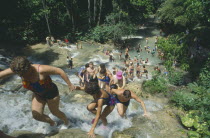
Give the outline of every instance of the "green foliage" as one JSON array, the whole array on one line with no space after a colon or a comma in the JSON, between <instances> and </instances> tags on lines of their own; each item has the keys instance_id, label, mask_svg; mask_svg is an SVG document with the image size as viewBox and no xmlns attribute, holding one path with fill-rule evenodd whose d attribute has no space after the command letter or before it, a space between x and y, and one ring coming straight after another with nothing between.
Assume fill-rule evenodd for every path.
<instances>
[{"instance_id":1,"label":"green foliage","mask_svg":"<svg viewBox=\"0 0 210 138\"><path fill-rule=\"evenodd\" d=\"M202 68L200 75L199 73L199 78L198 83L208 89L210 89L210 59L209 57L207 61L206 62L206 66L205 64L204 68Z\"/></svg>"},{"instance_id":2,"label":"green foliage","mask_svg":"<svg viewBox=\"0 0 210 138\"><path fill-rule=\"evenodd\" d=\"M185 73L180 71L170 71L168 78L170 83L174 85L175 85L179 86L184 84L184 77Z\"/></svg>"},{"instance_id":3,"label":"green foliage","mask_svg":"<svg viewBox=\"0 0 210 138\"><path fill-rule=\"evenodd\" d=\"M94 28L93 29L90 34L90 39L91 39L98 42L104 42L110 39L111 40L116 41L120 39L121 39L122 36L130 35L131 34L135 31L134 26L133 24L128 21L128 15L125 13L122 12L118 13L112 13L106 17L106 22L102 25L101 26L97 26Z\"/></svg>"},{"instance_id":4,"label":"green foliage","mask_svg":"<svg viewBox=\"0 0 210 138\"><path fill-rule=\"evenodd\" d=\"M173 96L171 100L176 104L174 105L181 107L186 110L190 110L191 108L191 110L196 109L197 105L196 103L195 105L197 98L198 100L198 96L195 94L188 92L186 91L188 90L183 90L179 91L176 91Z\"/></svg>"},{"instance_id":5,"label":"green foliage","mask_svg":"<svg viewBox=\"0 0 210 138\"><path fill-rule=\"evenodd\" d=\"M201 112L197 110L192 110L190 111L186 114L183 116L181 116L181 121L184 126L189 128L193 128L197 131L189 131L188 134L190 137L197 137L206 136L210 136L210 131L208 129L210 125L210 124L207 123L209 122L205 122L202 116L202 112Z\"/></svg>"},{"instance_id":6,"label":"green foliage","mask_svg":"<svg viewBox=\"0 0 210 138\"><path fill-rule=\"evenodd\" d=\"M210 99L210 91L203 86L197 84L196 82L188 84L188 86L184 89L178 90L176 91L171 99L172 102L177 106L182 108L188 112L185 116L181 116L181 120L183 125L187 127L192 128L196 130L196 133L192 133L192 134L196 134L197 133L202 136L210 136L210 130L209 132L210 124Z\"/></svg>"},{"instance_id":7,"label":"green foliage","mask_svg":"<svg viewBox=\"0 0 210 138\"><path fill-rule=\"evenodd\" d=\"M151 80L149 80L143 83L143 86L144 90L150 93L157 93L166 92L168 91L167 80L166 82L165 78L158 76L156 77L155 77Z\"/></svg>"},{"instance_id":8,"label":"green foliage","mask_svg":"<svg viewBox=\"0 0 210 138\"><path fill-rule=\"evenodd\" d=\"M158 11L159 11L158 14L160 16L161 20L167 23L178 25L186 26L189 25L191 25L187 27L192 27L200 23L207 23L210 16L205 14L209 12L210 11L206 8L210 8L210 4L207 1L203 0L166 0ZM172 9L174 10L171 10Z\"/></svg>"}]
</instances>

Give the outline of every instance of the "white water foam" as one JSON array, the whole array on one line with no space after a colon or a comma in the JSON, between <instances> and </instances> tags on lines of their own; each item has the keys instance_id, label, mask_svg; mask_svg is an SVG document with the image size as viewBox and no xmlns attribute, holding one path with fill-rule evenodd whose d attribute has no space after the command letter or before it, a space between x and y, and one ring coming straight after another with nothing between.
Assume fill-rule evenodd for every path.
<instances>
[{"instance_id":1,"label":"white water foam","mask_svg":"<svg viewBox=\"0 0 210 138\"><path fill-rule=\"evenodd\" d=\"M32 119L31 108L30 109L31 101L31 94L12 93L6 92L8 93L2 93L0 99L0 107L1 105L0 112L1 112L0 117L0 129L4 131L7 127L8 129L7 133L11 133L15 130L24 130L39 133L47 134L55 130L59 130L61 126L57 127L50 127L49 124L37 121ZM117 130L122 131L132 126L132 118L137 115L144 113L139 103L139 107L135 110L133 106L134 102L132 99L130 105L127 111L127 119L122 119L118 114L116 107L111 114L107 117L108 125L104 128L100 121L95 130L95 133L103 136L111 138L113 132ZM61 110L66 114L69 119L71 124L71 128L79 128L87 132L89 131L92 125L91 122L95 116L86 109L87 104L80 104L63 102L61 97ZM149 112L154 111L160 110L162 107L156 103L148 100L145 103L145 104ZM53 120L58 121L58 118L50 114L49 115Z\"/></svg>"},{"instance_id":2,"label":"white water foam","mask_svg":"<svg viewBox=\"0 0 210 138\"><path fill-rule=\"evenodd\" d=\"M71 44L68 46L58 47L62 49L66 49L70 51L71 51L75 49L76 49L76 45L72 44Z\"/></svg>"},{"instance_id":3,"label":"white water foam","mask_svg":"<svg viewBox=\"0 0 210 138\"><path fill-rule=\"evenodd\" d=\"M135 38L142 39L144 37L140 36L128 35L130 36L127 36L121 37L121 40L123 40Z\"/></svg>"}]
</instances>

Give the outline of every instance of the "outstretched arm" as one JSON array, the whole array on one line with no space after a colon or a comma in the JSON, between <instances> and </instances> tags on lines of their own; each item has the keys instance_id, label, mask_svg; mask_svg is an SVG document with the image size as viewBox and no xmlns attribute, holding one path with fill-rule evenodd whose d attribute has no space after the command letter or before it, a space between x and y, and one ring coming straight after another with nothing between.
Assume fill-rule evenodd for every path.
<instances>
[{"instance_id":1,"label":"outstretched arm","mask_svg":"<svg viewBox=\"0 0 210 138\"><path fill-rule=\"evenodd\" d=\"M0 71L0 79L7 77L11 75L16 74L9 68L7 69L6 69L2 71Z\"/></svg>"},{"instance_id":2,"label":"outstretched arm","mask_svg":"<svg viewBox=\"0 0 210 138\"><path fill-rule=\"evenodd\" d=\"M72 92L75 88L75 87L70 81L68 77L65 72L61 69L56 67L46 65L42 65L41 67L40 65L40 73L46 75L60 75L65 82L66 82L69 87L69 88Z\"/></svg>"},{"instance_id":3,"label":"outstretched arm","mask_svg":"<svg viewBox=\"0 0 210 138\"><path fill-rule=\"evenodd\" d=\"M101 115L102 108L103 104L103 99L99 99L98 101L98 105L95 119L93 124L89 132L88 133L89 136L91 137L95 137L94 131L98 122Z\"/></svg>"},{"instance_id":4,"label":"outstretched arm","mask_svg":"<svg viewBox=\"0 0 210 138\"><path fill-rule=\"evenodd\" d=\"M143 101L133 92L131 92L131 97L141 104L142 107L144 111L144 116L147 116L147 113L145 105Z\"/></svg>"},{"instance_id":5,"label":"outstretched arm","mask_svg":"<svg viewBox=\"0 0 210 138\"><path fill-rule=\"evenodd\" d=\"M124 89L126 84L126 81L124 75L123 78L123 86L120 88Z\"/></svg>"}]
</instances>

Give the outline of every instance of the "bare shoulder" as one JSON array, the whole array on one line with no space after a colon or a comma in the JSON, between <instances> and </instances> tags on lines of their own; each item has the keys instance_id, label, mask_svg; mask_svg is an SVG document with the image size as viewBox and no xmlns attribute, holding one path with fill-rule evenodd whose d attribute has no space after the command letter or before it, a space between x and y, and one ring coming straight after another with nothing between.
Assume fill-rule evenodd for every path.
<instances>
[{"instance_id":1,"label":"bare shoulder","mask_svg":"<svg viewBox=\"0 0 210 138\"><path fill-rule=\"evenodd\" d=\"M52 72L50 73L57 72L55 71L59 69L59 68L47 65L43 65L36 64L32 65L36 67L38 72L42 73L46 73L49 72L47 73Z\"/></svg>"},{"instance_id":2,"label":"bare shoulder","mask_svg":"<svg viewBox=\"0 0 210 138\"><path fill-rule=\"evenodd\" d=\"M104 90L102 89L100 90L102 94L101 97L102 98L107 98L108 96L107 92Z\"/></svg>"}]
</instances>

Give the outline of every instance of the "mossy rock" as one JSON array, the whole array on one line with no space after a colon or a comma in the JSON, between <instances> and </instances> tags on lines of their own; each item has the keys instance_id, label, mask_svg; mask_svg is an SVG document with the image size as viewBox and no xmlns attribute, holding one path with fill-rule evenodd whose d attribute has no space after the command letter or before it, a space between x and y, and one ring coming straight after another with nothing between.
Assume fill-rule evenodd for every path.
<instances>
[{"instance_id":1,"label":"mossy rock","mask_svg":"<svg viewBox=\"0 0 210 138\"><path fill-rule=\"evenodd\" d=\"M196 131L188 131L188 136L191 138L200 138L199 132L198 134Z\"/></svg>"},{"instance_id":2,"label":"mossy rock","mask_svg":"<svg viewBox=\"0 0 210 138\"><path fill-rule=\"evenodd\" d=\"M184 126L188 127L192 127L194 122L194 119L189 117L189 114L187 114L183 117L181 117L181 121Z\"/></svg>"}]
</instances>

